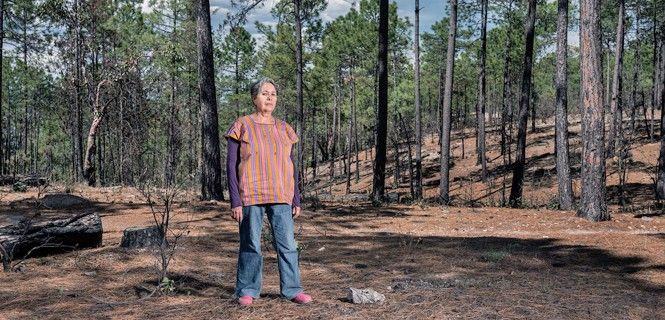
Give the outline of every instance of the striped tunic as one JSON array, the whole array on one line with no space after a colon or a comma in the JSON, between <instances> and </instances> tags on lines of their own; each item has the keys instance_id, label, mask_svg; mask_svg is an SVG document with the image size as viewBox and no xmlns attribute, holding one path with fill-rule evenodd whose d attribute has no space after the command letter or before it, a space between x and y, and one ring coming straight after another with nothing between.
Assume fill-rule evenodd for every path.
<instances>
[{"instance_id":1,"label":"striped tunic","mask_svg":"<svg viewBox=\"0 0 665 320\"><path fill-rule=\"evenodd\" d=\"M225 136L240 142L240 160L238 166L238 189L243 206L270 203L285 203L292 204L294 193L294 166L290 156L292 147L299 139L292 127L285 122L275 118L275 124L265 124L257 123L248 116L243 116L232 124Z\"/></svg>"}]
</instances>

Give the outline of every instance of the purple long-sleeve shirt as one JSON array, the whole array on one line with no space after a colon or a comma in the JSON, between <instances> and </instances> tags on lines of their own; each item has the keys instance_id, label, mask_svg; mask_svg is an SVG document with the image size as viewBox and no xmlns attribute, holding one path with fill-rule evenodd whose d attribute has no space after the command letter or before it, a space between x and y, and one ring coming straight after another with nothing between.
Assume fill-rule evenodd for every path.
<instances>
[{"instance_id":1,"label":"purple long-sleeve shirt","mask_svg":"<svg viewBox=\"0 0 665 320\"><path fill-rule=\"evenodd\" d=\"M228 186L231 204L231 208L239 207L243 206L239 192L238 166L240 162L240 143L232 138L227 138L227 160L226 165ZM294 195L292 203L292 207L300 207L300 194L298 186L299 182L298 171L294 169ZM294 162L293 156L291 154L291 161Z\"/></svg>"}]
</instances>

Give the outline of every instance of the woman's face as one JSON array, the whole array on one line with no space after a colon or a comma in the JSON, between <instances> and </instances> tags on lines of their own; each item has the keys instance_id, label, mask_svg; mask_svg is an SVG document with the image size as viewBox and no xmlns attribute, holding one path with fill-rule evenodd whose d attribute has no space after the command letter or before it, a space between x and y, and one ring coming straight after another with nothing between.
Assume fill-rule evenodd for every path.
<instances>
[{"instance_id":1,"label":"woman's face","mask_svg":"<svg viewBox=\"0 0 665 320\"><path fill-rule=\"evenodd\" d=\"M271 113L275 108L277 101L277 95L275 87L270 83L264 83L261 87L257 96L253 100L253 102L257 111L263 113Z\"/></svg>"}]
</instances>

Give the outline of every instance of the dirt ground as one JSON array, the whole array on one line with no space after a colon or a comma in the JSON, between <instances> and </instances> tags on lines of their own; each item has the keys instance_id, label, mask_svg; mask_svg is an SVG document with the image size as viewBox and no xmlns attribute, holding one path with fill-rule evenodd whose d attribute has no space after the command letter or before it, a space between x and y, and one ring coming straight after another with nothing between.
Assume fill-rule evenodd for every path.
<instances>
[{"instance_id":1,"label":"dirt ground","mask_svg":"<svg viewBox=\"0 0 665 320\"><path fill-rule=\"evenodd\" d=\"M466 131L464 158L460 131L453 136L453 166L451 190L454 207L442 207L428 200L421 203L398 203L374 209L367 201L345 201L345 179L339 170L334 184L328 183L328 167L320 166L318 180L309 171L305 197L329 195L339 198L333 201L305 201L303 216L296 221L297 240L302 248L300 262L303 285L315 300L311 305L297 305L279 297L279 283L275 253L266 246L262 297L249 307L241 307L232 299L238 246L237 224L230 219L227 202L200 202L193 193L183 193L175 207L175 227L188 232L178 250L170 269L177 288L175 294L139 299L157 280L157 257L152 251L119 248L124 228L151 225L152 217L146 202L135 189L124 187L90 188L75 185L70 192L93 201L93 205L70 212L93 211L100 213L103 224L103 247L26 260L21 272L0 273L0 319L314 319L665 319L665 215L653 198L652 184L659 144L638 137L631 146L623 205L620 201L615 161L608 161L608 191L612 221L594 223L576 217L574 211L554 211L557 191L552 123L541 123L537 132L530 135L523 209L498 208L510 183L510 169L503 164L498 147L489 148L490 180L481 182L471 130ZM39 206L37 190L31 189L26 193L16 193L0 188L0 218L49 212ZM438 194L437 141L427 135L424 151L425 196L432 200ZM354 305L345 299L349 288L371 288L387 296L384 305ZM360 153L361 179L356 183L352 177L351 194L366 195L371 188L371 163ZM579 197L579 123L571 127L571 152L575 193ZM387 167L389 192L399 193L402 198L409 198L408 179L394 184L391 165ZM488 145L496 146L496 135L492 135ZM50 191L63 191L65 186L53 186ZM402 162L408 156L403 145Z\"/></svg>"}]
</instances>

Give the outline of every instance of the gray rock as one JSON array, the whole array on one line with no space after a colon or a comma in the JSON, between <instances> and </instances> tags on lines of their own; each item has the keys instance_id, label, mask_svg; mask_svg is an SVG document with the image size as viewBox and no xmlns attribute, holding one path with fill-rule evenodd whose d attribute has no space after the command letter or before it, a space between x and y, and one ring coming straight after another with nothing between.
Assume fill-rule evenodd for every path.
<instances>
[{"instance_id":1,"label":"gray rock","mask_svg":"<svg viewBox=\"0 0 665 320\"><path fill-rule=\"evenodd\" d=\"M397 203L400 201L400 197L398 193L392 192L385 194L385 201L389 203Z\"/></svg>"},{"instance_id":2,"label":"gray rock","mask_svg":"<svg viewBox=\"0 0 665 320\"><path fill-rule=\"evenodd\" d=\"M353 288L349 288L348 295L348 300L355 304L383 304L385 300L385 296L382 294L377 292L370 288L360 289Z\"/></svg>"},{"instance_id":3,"label":"gray rock","mask_svg":"<svg viewBox=\"0 0 665 320\"><path fill-rule=\"evenodd\" d=\"M65 209L69 208L89 205L90 202L86 199L75 195L63 193L54 193L45 195L41 201L42 205L50 209Z\"/></svg>"}]
</instances>

